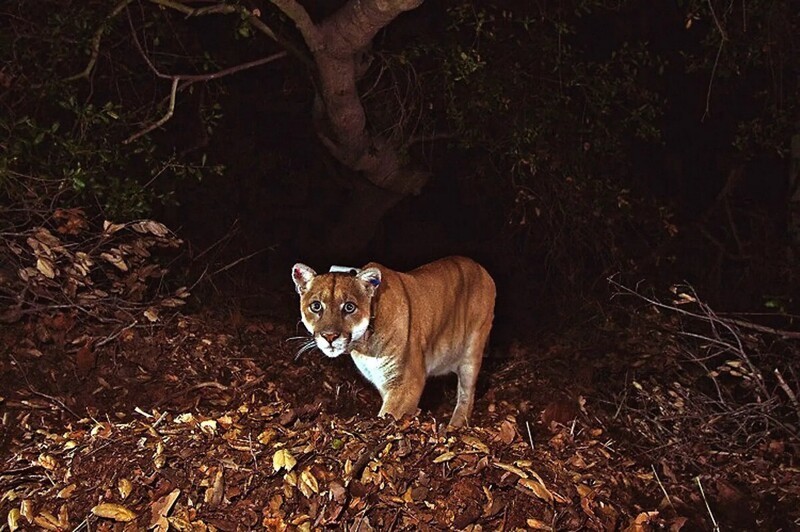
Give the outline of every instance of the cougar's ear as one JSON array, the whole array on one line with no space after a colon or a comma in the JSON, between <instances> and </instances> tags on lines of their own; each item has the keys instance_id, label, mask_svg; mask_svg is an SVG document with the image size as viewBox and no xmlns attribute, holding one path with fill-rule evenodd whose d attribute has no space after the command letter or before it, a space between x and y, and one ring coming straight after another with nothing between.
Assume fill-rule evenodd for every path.
<instances>
[{"instance_id":1,"label":"cougar's ear","mask_svg":"<svg viewBox=\"0 0 800 532\"><path fill-rule=\"evenodd\" d=\"M370 295L374 294L380 284L382 279L380 269L372 267L360 271L355 277L365 284Z\"/></svg>"},{"instance_id":2,"label":"cougar's ear","mask_svg":"<svg viewBox=\"0 0 800 532\"><path fill-rule=\"evenodd\" d=\"M292 276L296 289L297 293L302 295L304 293L312 279L317 275L313 269L306 265L301 263L296 263L292 269Z\"/></svg>"}]
</instances>

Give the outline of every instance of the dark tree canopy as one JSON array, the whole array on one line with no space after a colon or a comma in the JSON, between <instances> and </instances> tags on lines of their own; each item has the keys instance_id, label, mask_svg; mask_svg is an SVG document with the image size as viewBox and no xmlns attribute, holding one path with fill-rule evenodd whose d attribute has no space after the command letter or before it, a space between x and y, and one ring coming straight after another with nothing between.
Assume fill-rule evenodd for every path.
<instances>
[{"instance_id":1,"label":"dark tree canopy","mask_svg":"<svg viewBox=\"0 0 800 532\"><path fill-rule=\"evenodd\" d=\"M307 3L285 0L252 4L123 0L113 6L95 2L38 4L23 1L3 8L7 25L2 44L10 60L2 73L4 195L12 202L31 197L26 175L43 176L32 196L46 198L55 193L63 204L93 205L107 217L123 218L150 213L181 218L189 230L215 241L238 219L245 224L250 246L277 246L285 254L351 261L383 254L410 261L464 248L496 257L522 275L545 275L567 296L577 280L605 274L630 260L646 269L668 252L689 275L712 273L720 287L732 270L705 267L719 257L765 256L795 229L790 144L797 130L797 21L787 3L718 4L713 2L648 3L583 0L547 5L527 2L445 3L428 0ZM679 249L704 248L698 260Z\"/></svg>"}]
</instances>

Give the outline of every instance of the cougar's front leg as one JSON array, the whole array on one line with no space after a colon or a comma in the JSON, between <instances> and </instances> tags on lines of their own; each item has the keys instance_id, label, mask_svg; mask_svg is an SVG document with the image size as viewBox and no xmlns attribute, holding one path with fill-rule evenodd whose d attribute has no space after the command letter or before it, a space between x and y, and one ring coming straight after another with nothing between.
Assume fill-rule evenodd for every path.
<instances>
[{"instance_id":1,"label":"cougar's front leg","mask_svg":"<svg viewBox=\"0 0 800 532\"><path fill-rule=\"evenodd\" d=\"M407 379L389 388L384 395L382 407L378 416L392 415L394 418L399 419L406 414L414 414L418 406L419 401L423 391L425 382L424 378L422 379Z\"/></svg>"}]
</instances>

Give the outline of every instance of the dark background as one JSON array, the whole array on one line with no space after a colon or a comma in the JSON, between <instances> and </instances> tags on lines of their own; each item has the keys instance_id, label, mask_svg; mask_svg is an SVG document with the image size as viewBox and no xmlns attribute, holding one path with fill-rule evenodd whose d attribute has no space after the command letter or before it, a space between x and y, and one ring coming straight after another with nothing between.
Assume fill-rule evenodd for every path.
<instances>
[{"instance_id":1,"label":"dark background","mask_svg":"<svg viewBox=\"0 0 800 532\"><path fill-rule=\"evenodd\" d=\"M691 282L711 300L732 309L763 309L767 303L788 309L797 298L789 205L793 189L789 144L797 129L797 16L789 3L628 2L427 2L399 17L377 35L368 53L369 67L360 83L370 131L383 131L397 141L420 137L402 153L407 166L431 172L421 194L403 197L380 217L352 234L355 245L345 252L327 244L329 231L346 218L357 174L342 166L318 140L312 117L316 89L313 69L293 55L254 69L196 84L178 95L174 116L160 128L128 145L120 142L163 115L169 82L153 75L131 35L136 35L153 63L164 73L206 73L281 51L281 47L231 15L190 17L144 4L131 5L108 23L91 77L68 80L85 67L92 35L106 15L89 3L39 9L24 1L6 7L4 48L12 60L3 72L6 139L3 164L22 175L48 175L61 182L57 194L60 204L82 206L94 220L154 217L178 232L187 241L187 260L172 265L191 285L205 271L194 292L198 306L230 301L252 312L293 314L289 266L299 260L324 270L332 263L359 265L373 259L401 271L449 254L470 255L485 264L499 283L499 322L518 329L555 320L581 320L609 298L605 277L618 273L662 286L679 281ZM294 25L270 4L246 6L260 9L261 19L302 53L308 51ZM331 1L308 6L315 21L324 19L343 3ZM5 186L9 205L19 200L25 187ZM30 190L44 201L54 192Z\"/></svg>"}]
</instances>

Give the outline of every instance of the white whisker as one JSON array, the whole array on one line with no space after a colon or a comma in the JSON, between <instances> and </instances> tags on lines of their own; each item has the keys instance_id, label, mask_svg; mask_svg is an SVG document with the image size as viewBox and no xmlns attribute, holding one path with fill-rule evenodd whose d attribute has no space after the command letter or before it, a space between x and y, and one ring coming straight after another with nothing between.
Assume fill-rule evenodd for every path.
<instances>
[{"instance_id":1,"label":"white whisker","mask_svg":"<svg viewBox=\"0 0 800 532\"><path fill-rule=\"evenodd\" d=\"M313 338L310 338L307 343L301 345L296 354L294 360L298 360L302 354L311 350L316 347L316 343Z\"/></svg>"}]
</instances>

